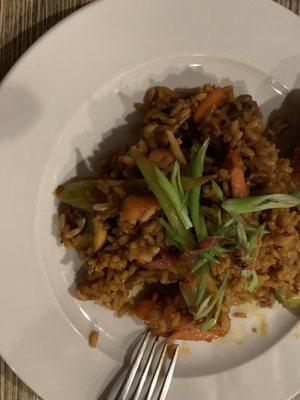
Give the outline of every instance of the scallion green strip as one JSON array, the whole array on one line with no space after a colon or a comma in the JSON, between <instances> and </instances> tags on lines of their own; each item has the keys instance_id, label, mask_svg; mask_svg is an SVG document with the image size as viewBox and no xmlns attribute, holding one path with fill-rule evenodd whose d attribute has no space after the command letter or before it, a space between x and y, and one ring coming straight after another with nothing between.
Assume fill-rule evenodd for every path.
<instances>
[{"instance_id":1,"label":"scallion green strip","mask_svg":"<svg viewBox=\"0 0 300 400\"><path fill-rule=\"evenodd\" d=\"M141 171L151 190L158 200L162 208L166 215L169 222L172 227L181 238L184 238L185 242L190 244L185 248L192 248L194 245L194 239L191 233L187 229L182 220L182 216L180 211L174 206L174 202L162 187L157 177L154 166L139 152L137 150L133 152L133 154L136 160L137 164ZM169 185L172 186L168 180ZM172 188L172 189L174 193L174 189Z\"/></svg>"},{"instance_id":2,"label":"scallion green strip","mask_svg":"<svg viewBox=\"0 0 300 400\"><path fill-rule=\"evenodd\" d=\"M217 216L217 226L219 229L222 225L222 214L220 209L218 209Z\"/></svg>"},{"instance_id":3,"label":"scallion green strip","mask_svg":"<svg viewBox=\"0 0 300 400\"><path fill-rule=\"evenodd\" d=\"M185 204L185 196L181 180L180 171L180 167L177 161L174 164L173 170L172 172L171 183L174 189L177 193L178 197L179 197L182 204Z\"/></svg>"},{"instance_id":4,"label":"scallion green strip","mask_svg":"<svg viewBox=\"0 0 300 400\"><path fill-rule=\"evenodd\" d=\"M209 318L202 323L200 328L202 331L206 331L212 329L215 324L217 323L219 316L221 312L222 305L224 296L226 291L228 278L229 276L229 272L227 271L226 275L221 285L216 294L217 301L217 305L214 317L213 318Z\"/></svg>"},{"instance_id":5,"label":"scallion green strip","mask_svg":"<svg viewBox=\"0 0 300 400\"><path fill-rule=\"evenodd\" d=\"M180 251L187 249L192 248L194 244L188 237L180 235L176 229L175 229L169 224L161 218L159 218L159 222L165 229L169 239Z\"/></svg>"},{"instance_id":6,"label":"scallion green strip","mask_svg":"<svg viewBox=\"0 0 300 400\"><path fill-rule=\"evenodd\" d=\"M200 268L207 263L207 260L201 257L198 257L196 261L193 264L191 268L191 273L194 273Z\"/></svg>"},{"instance_id":7,"label":"scallion green strip","mask_svg":"<svg viewBox=\"0 0 300 400\"><path fill-rule=\"evenodd\" d=\"M210 273L210 269L208 264L206 264L201 270L198 276L197 289L196 301L196 305L199 305L201 302L205 294L206 289L209 275Z\"/></svg>"},{"instance_id":8,"label":"scallion green strip","mask_svg":"<svg viewBox=\"0 0 300 400\"><path fill-rule=\"evenodd\" d=\"M236 216L237 224L236 222L237 227L237 231L238 241L242 247L246 248L248 250L249 245L245 227L245 223L243 219L238 215Z\"/></svg>"},{"instance_id":9,"label":"scallion green strip","mask_svg":"<svg viewBox=\"0 0 300 400\"><path fill-rule=\"evenodd\" d=\"M171 203L172 203L174 209L178 216L181 220L185 228L188 229L193 226L191 221L188 215L188 212L184 203L181 199L178 190L175 190L173 186L166 177L161 171L160 169L155 166L154 171L158 183Z\"/></svg>"},{"instance_id":10,"label":"scallion green strip","mask_svg":"<svg viewBox=\"0 0 300 400\"><path fill-rule=\"evenodd\" d=\"M207 228L205 223L205 219L200 209L200 194L201 188L195 188L190 190L188 198L189 200L189 205L191 217L196 234L198 240L200 240L207 236ZM191 177L198 178L202 176L203 172L204 162L205 156L209 143L209 137L202 145L193 160L191 170Z\"/></svg>"},{"instance_id":11,"label":"scallion green strip","mask_svg":"<svg viewBox=\"0 0 300 400\"><path fill-rule=\"evenodd\" d=\"M200 316L202 315L204 311L205 313L212 296L213 295L209 295L201 304L196 313L194 318L197 320L203 317Z\"/></svg>"},{"instance_id":12,"label":"scallion green strip","mask_svg":"<svg viewBox=\"0 0 300 400\"><path fill-rule=\"evenodd\" d=\"M235 226L236 222L236 218L232 218L230 219L220 226L218 227L214 234L214 236L224 237L228 236Z\"/></svg>"},{"instance_id":13,"label":"scallion green strip","mask_svg":"<svg viewBox=\"0 0 300 400\"><path fill-rule=\"evenodd\" d=\"M223 201L224 199L223 193L221 188L220 187L216 182L217 181L212 180L212 188L215 195L219 201Z\"/></svg>"},{"instance_id":14,"label":"scallion green strip","mask_svg":"<svg viewBox=\"0 0 300 400\"><path fill-rule=\"evenodd\" d=\"M300 191L296 191L291 194L274 194L258 196L248 197L240 199L230 199L226 200L222 203L222 207L230 214L238 214L256 212L269 209L294 207L300 204Z\"/></svg>"}]
</instances>

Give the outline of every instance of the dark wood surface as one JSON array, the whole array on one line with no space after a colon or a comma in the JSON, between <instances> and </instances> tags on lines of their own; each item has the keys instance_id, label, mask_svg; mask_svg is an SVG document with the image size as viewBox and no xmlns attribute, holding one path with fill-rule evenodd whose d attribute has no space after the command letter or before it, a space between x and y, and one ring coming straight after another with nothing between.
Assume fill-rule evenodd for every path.
<instances>
[{"instance_id":1,"label":"dark wood surface","mask_svg":"<svg viewBox=\"0 0 300 400\"><path fill-rule=\"evenodd\" d=\"M11 67L30 45L36 41L39 37L59 21L66 16L89 3L93 2L93 0L0 0L0 81ZM19 379L4 361L0 357L0 400L39 400L40 398ZM300 15L300 0L274 0L299 15ZM299 394L295 400L300 400ZM222 1L220 0L211 0L214 1ZM295 38L290 39L295 41Z\"/></svg>"}]
</instances>

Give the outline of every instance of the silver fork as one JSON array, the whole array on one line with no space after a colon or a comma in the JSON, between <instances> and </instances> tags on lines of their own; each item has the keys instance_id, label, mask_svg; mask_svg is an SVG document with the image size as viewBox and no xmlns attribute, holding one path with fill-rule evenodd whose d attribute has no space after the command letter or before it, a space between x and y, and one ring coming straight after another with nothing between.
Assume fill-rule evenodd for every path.
<instances>
[{"instance_id":1,"label":"silver fork","mask_svg":"<svg viewBox=\"0 0 300 400\"><path fill-rule=\"evenodd\" d=\"M153 364L155 352L159 341L159 337L152 337L150 332L147 332L134 359L129 368L122 383L115 400L124 400L128 399L129 392L136 382L138 381L136 388L131 398L133 400L139 400L145 385L146 379L149 374L150 367ZM159 376L166 357L168 343L165 341L155 368L149 385L144 400L151 400L155 389L157 386ZM158 396L156 400L165 400L170 386L178 354L178 346L176 346L171 359ZM144 357L148 357L145 364L141 375L139 379L135 379L137 374L138 369ZM146 356L148 348L150 349L148 356Z\"/></svg>"}]
</instances>

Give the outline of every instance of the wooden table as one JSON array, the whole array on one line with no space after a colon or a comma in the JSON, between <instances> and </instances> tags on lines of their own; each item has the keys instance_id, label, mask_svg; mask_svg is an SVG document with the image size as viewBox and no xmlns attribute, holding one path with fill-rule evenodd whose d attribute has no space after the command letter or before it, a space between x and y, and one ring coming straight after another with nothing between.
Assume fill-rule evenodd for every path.
<instances>
[{"instance_id":1,"label":"wooden table","mask_svg":"<svg viewBox=\"0 0 300 400\"><path fill-rule=\"evenodd\" d=\"M61 19L94 0L0 0L0 81L15 62L34 41ZM39 400L40 398L19 379L4 361L0 357L0 400ZM288 8L300 16L300 0L273 0ZM294 400L300 400L299 394Z\"/></svg>"}]
</instances>

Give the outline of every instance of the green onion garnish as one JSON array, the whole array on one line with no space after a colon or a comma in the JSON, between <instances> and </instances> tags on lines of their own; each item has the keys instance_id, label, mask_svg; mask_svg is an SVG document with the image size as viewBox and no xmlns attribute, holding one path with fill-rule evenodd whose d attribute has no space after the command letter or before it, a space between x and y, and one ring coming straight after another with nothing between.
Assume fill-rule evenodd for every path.
<instances>
[{"instance_id":1,"label":"green onion garnish","mask_svg":"<svg viewBox=\"0 0 300 400\"><path fill-rule=\"evenodd\" d=\"M178 216L181 220L184 226L187 230L193 226L191 221L188 215L188 212L184 200L179 192L182 187L180 184L180 188L177 185L177 190L175 190L172 184L161 171L160 169L155 166L154 168L154 172L161 189L165 192L165 195L172 204L174 210Z\"/></svg>"},{"instance_id":2,"label":"green onion garnish","mask_svg":"<svg viewBox=\"0 0 300 400\"><path fill-rule=\"evenodd\" d=\"M218 184L213 180L212 181L212 188L215 195L219 201L223 201L224 199L223 193L222 190Z\"/></svg>"},{"instance_id":3,"label":"green onion garnish","mask_svg":"<svg viewBox=\"0 0 300 400\"><path fill-rule=\"evenodd\" d=\"M182 203L183 204L185 204L185 196L182 184L180 173L180 167L177 161L174 164L173 170L172 172L171 183L173 187L176 192L178 197ZM185 208L186 210L186 205Z\"/></svg>"},{"instance_id":4,"label":"green onion garnish","mask_svg":"<svg viewBox=\"0 0 300 400\"><path fill-rule=\"evenodd\" d=\"M246 248L248 250L249 245L245 227L245 223L243 219L238 215L236 217L236 223L237 231L238 241L242 247Z\"/></svg>"},{"instance_id":5,"label":"green onion garnish","mask_svg":"<svg viewBox=\"0 0 300 400\"><path fill-rule=\"evenodd\" d=\"M199 305L201 302L205 294L206 289L209 275L210 274L210 270L209 265L205 265L201 270L201 271L198 276L197 288L196 301L196 305Z\"/></svg>"},{"instance_id":6,"label":"green onion garnish","mask_svg":"<svg viewBox=\"0 0 300 400\"><path fill-rule=\"evenodd\" d=\"M200 188L195 188L190 190L188 198L191 217L196 234L198 240L200 240L207 236L207 230L203 214L200 209ZM191 177L198 178L202 176L203 172L204 162L205 156L209 143L209 137L202 145L195 156L192 163L191 172Z\"/></svg>"},{"instance_id":7,"label":"green onion garnish","mask_svg":"<svg viewBox=\"0 0 300 400\"><path fill-rule=\"evenodd\" d=\"M209 312L209 310L207 313L208 306L212 297L212 295L209 295L201 304L196 313L194 318L196 319L194 320L198 320L204 317L203 316L207 315Z\"/></svg>"},{"instance_id":8,"label":"green onion garnish","mask_svg":"<svg viewBox=\"0 0 300 400\"><path fill-rule=\"evenodd\" d=\"M183 237L175 228L174 228L167 222L161 218L159 218L159 222L165 229L168 237L171 242L180 250L190 249L194 246L194 242L188 237L184 235Z\"/></svg>"},{"instance_id":9,"label":"green onion garnish","mask_svg":"<svg viewBox=\"0 0 300 400\"><path fill-rule=\"evenodd\" d=\"M216 305L217 305L214 317L212 318L207 318L201 325L201 330L204 331L210 330L217 322L221 311L223 299L226 291L228 278L229 276L229 271L227 271L226 275L223 281L216 294L215 295Z\"/></svg>"},{"instance_id":10,"label":"green onion garnish","mask_svg":"<svg viewBox=\"0 0 300 400\"><path fill-rule=\"evenodd\" d=\"M294 207L300 204L300 191L296 191L291 194L274 194L258 196L242 198L240 199L230 199L226 200L222 203L222 207L230 214L238 214L256 212L269 209Z\"/></svg>"},{"instance_id":11,"label":"green onion garnish","mask_svg":"<svg viewBox=\"0 0 300 400\"><path fill-rule=\"evenodd\" d=\"M236 219L235 218L231 218L223 224L222 224L219 226L218 227L214 234L214 236L219 237L227 237L231 232L234 228L236 223Z\"/></svg>"},{"instance_id":12,"label":"green onion garnish","mask_svg":"<svg viewBox=\"0 0 300 400\"><path fill-rule=\"evenodd\" d=\"M159 169L151 164L139 151L135 150L133 153L136 160L137 164L149 186L159 202L169 222L169 224L173 229L172 234L176 233L186 244L190 244L185 248L192 248L194 245L194 239L187 227L191 227L191 222L187 214L186 210L179 197L172 185Z\"/></svg>"}]
</instances>

